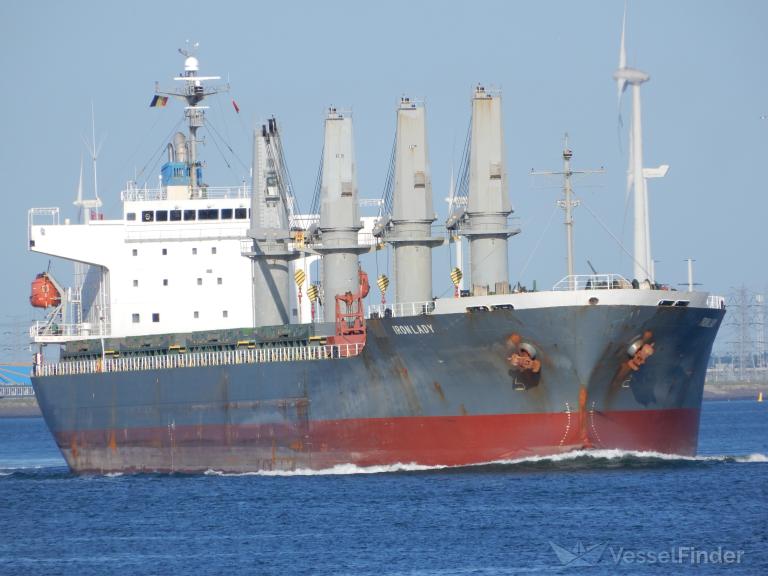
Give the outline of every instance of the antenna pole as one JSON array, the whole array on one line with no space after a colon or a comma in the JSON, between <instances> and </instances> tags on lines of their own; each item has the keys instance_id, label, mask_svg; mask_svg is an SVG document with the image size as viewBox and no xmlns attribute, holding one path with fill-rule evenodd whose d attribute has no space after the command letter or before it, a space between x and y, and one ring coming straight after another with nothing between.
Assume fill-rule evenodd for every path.
<instances>
[{"instance_id":1,"label":"antenna pole","mask_svg":"<svg viewBox=\"0 0 768 576\"><path fill-rule=\"evenodd\" d=\"M572 209L579 204L572 200L572 190L570 161L572 157L572 152L568 147L568 134L566 133L564 137L563 164L563 173L564 179L563 186L564 200L559 203L564 209L565 213L565 222L567 242L567 261L568 275L573 281L574 271L574 259L573 250L574 246L573 237L573 218Z\"/></svg>"},{"instance_id":2,"label":"antenna pole","mask_svg":"<svg viewBox=\"0 0 768 576\"><path fill-rule=\"evenodd\" d=\"M563 171L531 171L531 175L563 175L563 199L557 201L557 205L565 211L565 218L564 223L566 231L567 251L567 273L569 280L569 289L575 290L574 253L573 224L574 224L573 213L573 208L580 206L580 200L573 200L573 195L572 178L573 174L602 174L606 171L602 168L595 170L579 170L575 171L571 169L571 160L573 153L568 144L568 133L566 132L564 136L564 147L562 155L563 161Z\"/></svg>"},{"instance_id":3,"label":"antenna pole","mask_svg":"<svg viewBox=\"0 0 768 576\"><path fill-rule=\"evenodd\" d=\"M689 292L692 292L694 283L693 282L693 259L689 258L687 259L688 267L688 286Z\"/></svg>"}]
</instances>

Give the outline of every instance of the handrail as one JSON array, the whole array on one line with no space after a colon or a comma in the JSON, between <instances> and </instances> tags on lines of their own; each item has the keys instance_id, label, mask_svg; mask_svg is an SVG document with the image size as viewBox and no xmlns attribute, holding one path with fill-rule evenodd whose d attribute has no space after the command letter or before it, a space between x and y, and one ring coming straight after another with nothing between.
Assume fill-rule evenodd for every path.
<instances>
[{"instance_id":1,"label":"handrail","mask_svg":"<svg viewBox=\"0 0 768 576\"><path fill-rule=\"evenodd\" d=\"M713 309L725 309L726 305L726 301L725 297L717 295L711 294L707 296L707 307Z\"/></svg>"},{"instance_id":2,"label":"handrail","mask_svg":"<svg viewBox=\"0 0 768 576\"><path fill-rule=\"evenodd\" d=\"M428 315L432 314L435 309L435 301L430 301L384 304L377 304L369 305L368 310L368 317L375 315L379 317L406 317Z\"/></svg>"},{"instance_id":3,"label":"handrail","mask_svg":"<svg viewBox=\"0 0 768 576\"><path fill-rule=\"evenodd\" d=\"M228 199L246 199L251 197L251 187L247 185L241 185L239 186L217 187L208 187L201 189L202 195L189 198L191 200ZM121 201L131 201L166 200L166 188L148 188L130 187L125 190L121 191Z\"/></svg>"},{"instance_id":4,"label":"handrail","mask_svg":"<svg viewBox=\"0 0 768 576\"><path fill-rule=\"evenodd\" d=\"M625 278L619 274L590 274L588 275L573 275L564 277L553 286L552 291L592 290L628 289L632 288L632 284Z\"/></svg>"},{"instance_id":5,"label":"handrail","mask_svg":"<svg viewBox=\"0 0 768 576\"><path fill-rule=\"evenodd\" d=\"M37 321L29 328L29 334L32 339L45 338L54 338L58 341L83 337L96 336L109 336L109 331L108 326L104 324L104 333L101 333L101 323L58 323L47 321Z\"/></svg>"},{"instance_id":6,"label":"handrail","mask_svg":"<svg viewBox=\"0 0 768 576\"><path fill-rule=\"evenodd\" d=\"M350 344L316 345L293 347L243 349L220 351L192 352L151 356L124 357L75 360L52 363L41 363L33 365L33 375L37 377L42 376L54 376L136 371L233 365L278 362L314 361L354 357L360 354L365 346L361 343Z\"/></svg>"}]
</instances>

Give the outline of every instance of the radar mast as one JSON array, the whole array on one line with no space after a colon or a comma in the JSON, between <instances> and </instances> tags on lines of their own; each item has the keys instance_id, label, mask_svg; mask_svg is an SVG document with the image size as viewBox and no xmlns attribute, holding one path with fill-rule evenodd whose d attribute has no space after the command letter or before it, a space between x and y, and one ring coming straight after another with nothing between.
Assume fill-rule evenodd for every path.
<instances>
[{"instance_id":1,"label":"radar mast","mask_svg":"<svg viewBox=\"0 0 768 576\"><path fill-rule=\"evenodd\" d=\"M203 83L209 81L220 80L221 76L199 76L199 61L195 54L200 43L187 43L186 48L180 48L179 53L185 56L184 70L180 75L173 78L175 81L182 82L184 86L168 91L162 91L156 82L155 94L163 96L169 96L181 99L185 102L185 116L187 120L189 132L189 137L187 141L187 165L189 169L190 197L203 197L200 179L201 171L201 165L197 157L198 130L205 124L205 110L209 107L200 105L206 97L218 93L229 91L229 85L213 86L207 86Z\"/></svg>"}]
</instances>

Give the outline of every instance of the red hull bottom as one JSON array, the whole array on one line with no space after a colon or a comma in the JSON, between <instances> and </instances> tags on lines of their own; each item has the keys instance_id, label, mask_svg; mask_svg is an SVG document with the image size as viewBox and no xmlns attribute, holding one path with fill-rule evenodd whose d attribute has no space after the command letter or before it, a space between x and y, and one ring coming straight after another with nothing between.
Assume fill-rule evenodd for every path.
<instances>
[{"instance_id":1,"label":"red hull bottom","mask_svg":"<svg viewBox=\"0 0 768 576\"><path fill-rule=\"evenodd\" d=\"M56 441L74 472L196 471L215 470L238 472L266 470L323 469L340 464L367 466L407 463L454 466L558 454L578 449L615 449L692 455L696 452L700 411L693 409L662 410L455 416L313 421L273 424L205 425L56 432Z\"/></svg>"}]
</instances>

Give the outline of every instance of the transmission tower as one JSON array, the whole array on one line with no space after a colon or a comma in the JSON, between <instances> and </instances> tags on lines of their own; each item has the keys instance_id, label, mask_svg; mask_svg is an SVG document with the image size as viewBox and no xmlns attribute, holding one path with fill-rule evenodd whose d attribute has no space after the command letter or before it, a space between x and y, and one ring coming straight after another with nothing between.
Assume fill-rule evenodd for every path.
<instances>
[{"instance_id":1,"label":"transmission tower","mask_svg":"<svg viewBox=\"0 0 768 576\"><path fill-rule=\"evenodd\" d=\"M733 374L738 381L749 381L756 368L756 340L754 336L757 326L755 321L758 306L755 295L750 292L747 287L743 286L732 290L728 297L728 302L727 306L729 311L726 324L729 328L731 339L729 343L732 347L731 364Z\"/></svg>"}]
</instances>

